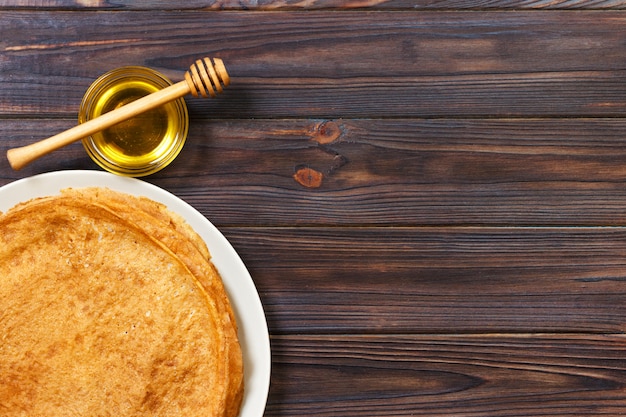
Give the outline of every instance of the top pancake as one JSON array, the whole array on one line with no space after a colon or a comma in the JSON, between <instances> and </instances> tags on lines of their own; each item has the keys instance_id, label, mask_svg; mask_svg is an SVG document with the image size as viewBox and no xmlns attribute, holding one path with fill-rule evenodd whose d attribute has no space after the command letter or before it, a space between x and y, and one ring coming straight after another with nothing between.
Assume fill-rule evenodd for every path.
<instances>
[{"instance_id":1,"label":"top pancake","mask_svg":"<svg viewBox=\"0 0 626 417\"><path fill-rule=\"evenodd\" d=\"M0 414L4 416L234 416L238 414L243 394L242 359L234 316L220 277L209 260L209 253L203 241L181 218L158 203L105 189L91 188L64 191L61 195L32 200L19 205L0 217L0 388Z\"/></svg>"}]
</instances>

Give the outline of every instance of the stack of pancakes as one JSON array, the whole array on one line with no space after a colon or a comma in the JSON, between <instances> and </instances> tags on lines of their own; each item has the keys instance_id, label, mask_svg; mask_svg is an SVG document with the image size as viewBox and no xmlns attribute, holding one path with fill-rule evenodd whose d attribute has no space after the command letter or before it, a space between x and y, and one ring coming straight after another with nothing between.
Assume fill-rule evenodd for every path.
<instances>
[{"instance_id":1,"label":"stack of pancakes","mask_svg":"<svg viewBox=\"0 0 626 417\"><path fill-rule=\"evenodd\" d=\"M19 205L0 216L0 416L197 416L232 417L239 413L243 392L243 366L235 319L220 276L210 261L210 254L204 242L184 220L159 203L102 188L66 189L60 195L35 199Z\"/></svg>"}]
</instances>

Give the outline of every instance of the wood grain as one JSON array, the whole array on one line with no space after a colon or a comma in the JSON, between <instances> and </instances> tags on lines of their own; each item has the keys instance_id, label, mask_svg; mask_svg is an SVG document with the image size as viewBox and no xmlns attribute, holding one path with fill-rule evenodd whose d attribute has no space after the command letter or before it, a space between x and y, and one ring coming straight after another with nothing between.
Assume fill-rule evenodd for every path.
<instances>
[{"instance_id":1,"label":"wood grain","mask_svg":"<svg viewBox=\"0 0 626 417\"><path fill-rule=\"evenodd\" d=\"M626 309L626 228L565 228L299 228L221 228L248 266L260 292L273 333L381 333L564 332L623 332Z\"/></svg>"},{"instance_id":2,"label":"wood grain","mask_svg":"<svg viewBox=\"0 0 626 417\"><path fill-rule=\"evenodd\" d=\"M426 10L459 9L479 10L490 9L544 9L549 10L560 9L589 10L622 9L626 8L626 3L622 0L516 0L420 0L416 1L402 0L355 0L351 1L337 0L221 0L187 0L183 2L175 2L164 0L152 0L139 2L130 0L93 0L89 1L65 0L5 0L1 6L11 8L48 8L70 10L88 10L92 9L101 10L179 10L183 9L188 10L321 10L325 9L336 10L356 9L369 10Z\"/></svg>"},{"instance_id":3,"label":"wood grain","mask_svg":"<svg viewBox=\"0 0 626 417\"><path fill-rule=\"evenodd\" d=\"M365 415L424 416L478 415L501 416L580 416L623 415L626 411L626 400L623 389L626 372L624 361L626 343L621 335L582 337L576 334L551 335L505 334L499 335L414 336L277 336L272 339L273 359L276 370L273 374L268 416L293 414L304 415L313 413L320 416L360 416Z\"/></svg>"},{"instance_id":4,"label":"wood grain","mask_svg":"<svg viewBox=\"0 0 626 417\"><path fill-rule=\"evenodd\" d=\"M461 13L457 12L408 13L392 12L285 12L213 13L143 11L110 13L105 23L98 12L81 12L81 30L77 32L75 12L38 12L17 11L3 13L0 34L4 51L0 74L0 112L6 115L52 117L74 114L88 85L106 70L133 63L158 69L177 81L194 60L205 55L224 58L233 84L218 101L194 101L191 110L193 117L238 118L327 118L527 117L613 117L626 115L626 74L622 64L626 59L624 16L621 12L574 13L494 12ZM55 34L54 42L49 39L52 26ZM83 62L78 67L70 62Z\"/></svg>"},{"instance_id":5,"label":"wood grain","mask_svg":"<svg viewBox=\"0 0 626 417\"><path fill-rule=\"evenodd\" d=\"M623 184L626 179L625 121L621 119L508 119L350 120L208 120L192 118L189 137L181 156L167 170L146 179L179 195L220 226L234 225L263 226L324 225L396 226L481 225L504 226L621 226L626 224L626 195ZM0 142L0 153L4 154L7 149L36 141L73 125L73 120L4 119L1 125L5 139ZM9 170L7 160L1 163L0 185L23 176L59 169L97 169L79 143L39 160L19 173ZM297 175L304 167L319 173L318 184L307 183Z\"/></svg>"}]
</instances>

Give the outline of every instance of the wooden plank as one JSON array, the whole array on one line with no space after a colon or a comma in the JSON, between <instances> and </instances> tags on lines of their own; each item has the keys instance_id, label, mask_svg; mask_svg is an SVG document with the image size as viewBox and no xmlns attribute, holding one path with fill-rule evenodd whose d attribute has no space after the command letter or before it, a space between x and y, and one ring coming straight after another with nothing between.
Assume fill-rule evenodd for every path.
<instances>
[{"instance_id":1,"label":"wooden plank","mask_svg":"<svg viewBox=\"0 0 626 417\"><path fill-rule=\"evenodd\" d=\"M623 388L626 381L626 343L622 335L597 336L564 334L560 335L526 335L366 336L277 336L272 338L273 371L267 416L297 415L335 416L452 416L575 416L622 415L626 413L626 399Z\"/></svg>"},{"instance_id":2,"label":"wooden plank","mask_svg":"<svg viewBox=\"0 0 626 417\"><path fill-rule=\"evenodd\" d=\"M272 333L425 333L572 332L621 332L625 330L626 302L626 229L622 228L262 228L228 228L221 228L246 263L261 295Z\"/></svg>"},{"instance_id":3,"label":"wooden plank","mask_svg":"<svg viewBox=\"0 0 626 417\"><path fill-rule=\"evenodd\" d=\"M88 85L105 70L135 63L152 67L179 81L184 71L198 56L213 55L224 57L234 83L219 100L194 100L191 108L193 117L242 118L272 118L487 117L524 117L621 116L626 115L626 75L622 64L626 59L625 17L621 12L541 13L526 12L426 13L404 12L297 12L199 13L192 11L144 11L111 13L105 22L97 12L81 12L78 20L75 12L9 11L0 16L3 59L0 65L0 114L22 116L67 116L74 114Z\"/></svg>"},{"instance_id":4,"label":"wooden plank","mask_svg":"<svg viewBox=\"0 0 626 417\"><path fill-rule=\"evenodd\" d=\"M74 10L94 9L101 10L232 10L321 10L325 9L342 10L350 9L381 10L426 10L457 9L482 10L487 9L574 9L578 10L611 9L626 9L626 3L622 0L574 0L534 0L530 1L520 0L421 0L417 1L401 0L363 0L355 1L335 0L267 0L263 1L249 0L187 0L183 2L174 2L167 0L154 0L137 2L132 0L94 0L90 1L64 0L3 0L0 4L0 8L43 8Z\"/></svg>"},{"instance_id":5,"label":"wooden plank","mask_svg":"<svg viewBox=\"0 0 626 417\"><path fill-rule=\"evenodd\" d=\"M192 118L188 141L180 157L167 169L145 179L177 194L190 203L218 225L282 226L289 225L378 225L383 226L422 225L553 225L620 226L626 223L624 183L626 175L625 119L517 119L495 120L451 119L417 120L212 120ZM60 169L98 169L78 143L47 156L18 172L11 170L5 158L7 148L28 144L73 126L73 119L52 120L5 119L2 123L0 185L25 176ZM310 182L315 172L319 173L319 183Z\"/></svg>"}]
</instances>

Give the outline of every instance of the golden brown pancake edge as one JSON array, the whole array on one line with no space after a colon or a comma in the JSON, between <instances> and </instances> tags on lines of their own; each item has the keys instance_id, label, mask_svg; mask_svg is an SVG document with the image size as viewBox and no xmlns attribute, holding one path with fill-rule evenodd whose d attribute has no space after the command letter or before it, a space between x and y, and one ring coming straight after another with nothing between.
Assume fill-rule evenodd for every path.
<instances>
[{"instance_id":1,"label":"golden brown pancake edge","mask_svg":"<svg viewBox=\"0 0 626 417\"><path fill-rule=\"evenodd\" d=\"M0 372L7 376L0 381L0 415L205 415L231 417L239 413L243 392L243 365L234 315L219 274L209 260L209 254L203 241L182 219L159 203L105 189L92 188L66 190L59 196L40 198L19 205L0 217L0 328L3 343L0 347ZM183 310L196 317L182 320ZM129 332L137 336L130 341ZM38 411L31 407L45 407Z\"/></svg>"}]
</instances>

